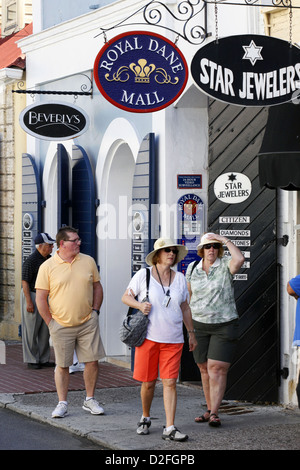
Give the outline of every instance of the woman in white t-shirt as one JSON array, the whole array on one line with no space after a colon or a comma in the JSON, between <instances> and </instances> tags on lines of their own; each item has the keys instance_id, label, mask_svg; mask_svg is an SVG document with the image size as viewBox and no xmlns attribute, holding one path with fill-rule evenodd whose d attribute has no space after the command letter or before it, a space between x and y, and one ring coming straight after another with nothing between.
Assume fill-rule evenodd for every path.
<instances>
[{"instance_id":1,"label":"woman in white t-shirt","mask_svg":"<svg viewBox=\"0 0 300 470\"><path fill-rule=\"evenodd\" d=\"M146 258L146 262L151 268L149 291L149 302L142 302L146 295L146 269L142 269L133 276L126 291L121 300L127 305L141 310L143 314L148 315L149 321L146 339L143 344L135 349L134 378L142 383L141 394L143 413L136 432L141 435L148 434L151 423L150 418L150 410L154 394L155 386L158 375L158 369L163 385L164 404L166 417L166 425L161 438L170 440L181 441L187 440L188 436L180 432L174 425L176 406L176 383L179 371L181 355L184 341L183 332L183 322L186 326L189 336L189 348L192 352L197 344L195 339L191 313L189 306L187 284L183 274L171 268L185 257L188 251L185 246L175 244L171 239L161 238L154 243L154 249Z\"/></svg>"}]
</instances>

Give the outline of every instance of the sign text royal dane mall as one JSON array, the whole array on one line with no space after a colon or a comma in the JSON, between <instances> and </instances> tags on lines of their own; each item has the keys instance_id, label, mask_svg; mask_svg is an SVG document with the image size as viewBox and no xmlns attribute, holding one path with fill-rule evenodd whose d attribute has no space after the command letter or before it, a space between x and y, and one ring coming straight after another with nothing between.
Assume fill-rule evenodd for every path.
<instances>
[{"instance_id":1,"label":"sign text royal dane mall","mask_svg":"<svg viewBox=\"0 0 300 470\"><path fill-rule=\"evenodd\" d=\"M94 75L97 86L104 97L115 106L130 112L142 113L153 112L166 108L178 98L184 90L188 77L188 69L186 61L180 50L170 41L157 34L143 31L135 31L117 36L111 40L101 49L96 58L94 66Z\"/></svg>"}]
</instances>

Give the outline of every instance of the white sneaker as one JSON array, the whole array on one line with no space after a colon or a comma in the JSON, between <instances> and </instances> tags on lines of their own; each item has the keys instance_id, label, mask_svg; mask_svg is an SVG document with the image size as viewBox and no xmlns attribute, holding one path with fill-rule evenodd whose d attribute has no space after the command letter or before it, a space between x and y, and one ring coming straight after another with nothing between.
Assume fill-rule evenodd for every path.
<instances>
[{"instance_id":1,"label":"white sneaker","mask_svg":"<svg viewBox=\"0 0 300 470\"><path fill-rule=\"evenodd\" d=\"M58 403L58 404L52 413L52 418L62 418L66 416L67 414L67 405L63 403Z\"/></svg>"},{"instance_id":2,"label":"white sneaker","mask_svg":"<svg viewBox=\"0 0 300 470\"><path fill-rule=\"evenodd\" d=\"M79 362L76 363L69 367L69 373L71 374L76 372L80 372L84 371L85 365L84 363L77 363Z\"/></svg>"},{"instance_id":3,"label":"white sneaker","mask_svg":"<svg viewBox=\"0 0 300 470\"><path fill-rule=\"evenodd\" d=\"M168 432L167 432L165 428L164 428L162 436L162 439L169 440L180 441L184 441L188 439L188 435L182 433L174 426L172 430Z\"/></svg>"},{"instance_id":4,"label":"white sneaker","mask_svg":"<svg viewBox=\"0 0 300 470\"><path fill-rule=\"evenodd\" d=\"M149 428L151 425L151 420L147 420L146 418L142 418L144 419L142 420L138 423L137 434L141 435L145 435L149 434Z\"/></svg>"},{"instance_id":5,"label":"white sneaker","mask_svg":"<svg viewBox=\"0 0 300 470\"><path fill-rule=\"evenodd\" d=\"M96 415L100 415L104 414L104 410L94 398L92 398L88 400L84 400L84 403L82 407L84 410L88 411L92 412L90 413Z\"/></svg>"}]
</instances>

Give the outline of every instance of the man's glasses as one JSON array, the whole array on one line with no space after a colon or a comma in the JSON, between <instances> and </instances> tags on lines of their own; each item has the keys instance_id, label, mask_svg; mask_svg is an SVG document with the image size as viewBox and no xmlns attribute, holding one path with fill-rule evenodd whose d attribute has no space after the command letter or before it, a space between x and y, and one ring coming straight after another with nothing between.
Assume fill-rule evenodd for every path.
<instances>
[{"instance_id":1,"label":"man's glasses","mask_svg":"<svg viewBox=\"0 0 300 470\"><path fill-rule=\"evenodd\" d=\"M217 243L213 243L211 244L207 244L202 247L205 249L210 249L212 247L215 249L219 249L221 245Z\"/></svg>"},{"instance_id":2,"label":"man's glasses","mask_svg":"<svg viewBox=\"0 0 300 470\"><path fill-rule=\"evenodd\" d=\"M81 240L79 237L75 239L69 239L63 241L68 241L74 243L80 243L81 241Z\"/></svg>"},{"instance_id":3,"label":"man's glasses","mask_svg":"<svg viewBox=\"0 0 300 470\"><path fill-rule=\"evenodd\" d=\"M178 250L175 248L164 248L164 250L166 253L170 253L171 252L176 255L178 254Z\"/></svg>"}]
</instances>

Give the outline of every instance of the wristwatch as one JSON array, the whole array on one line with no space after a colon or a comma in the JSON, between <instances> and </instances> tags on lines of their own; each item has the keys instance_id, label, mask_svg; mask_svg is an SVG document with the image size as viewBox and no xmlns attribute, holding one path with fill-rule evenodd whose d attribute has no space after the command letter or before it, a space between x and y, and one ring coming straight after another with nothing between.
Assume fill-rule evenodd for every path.
<instances>
[{"instance_id":1,"label":"wristwatch","mask_svg":"<svg viewBox=\"0 0 300 470\"><path fill-rule=\"evenodd\" d=\"M99 317L100 310L94 309L95 308L91 309L96 312Z\"/></svg>"}]
</instances>

